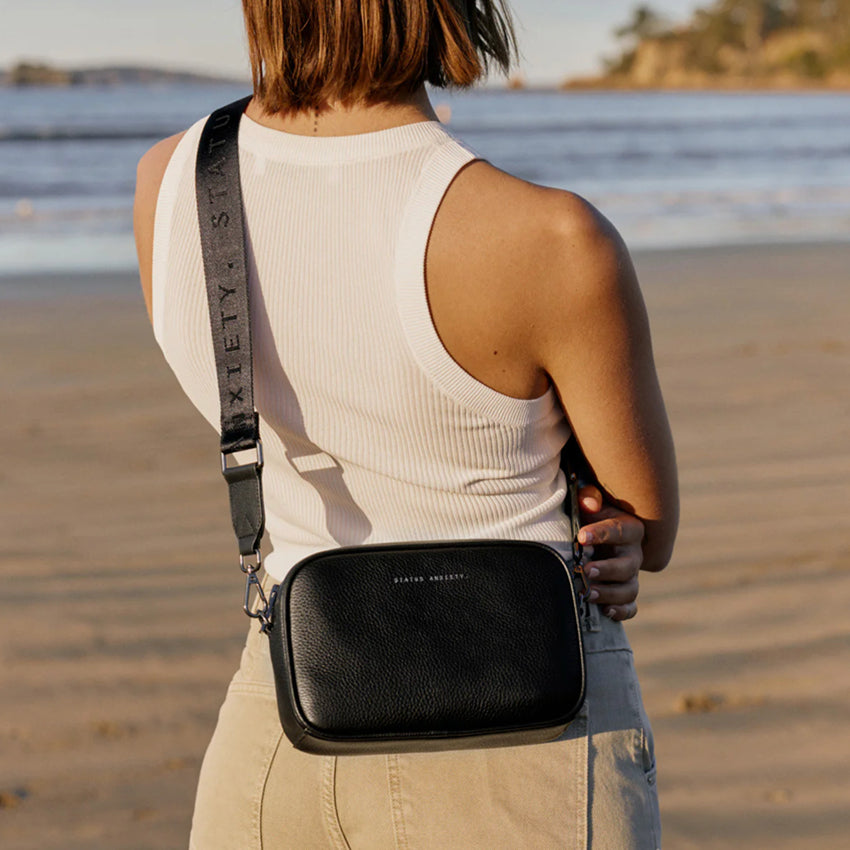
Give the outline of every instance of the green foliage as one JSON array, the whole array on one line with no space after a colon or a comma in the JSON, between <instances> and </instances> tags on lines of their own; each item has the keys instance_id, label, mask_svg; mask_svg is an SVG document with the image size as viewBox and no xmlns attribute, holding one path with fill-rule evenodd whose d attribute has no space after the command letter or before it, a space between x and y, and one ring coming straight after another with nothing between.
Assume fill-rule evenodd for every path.
<instances>
[{"instance_id":1,"label":"green foliage","mask_svg":"<svg viewBox=\"0 0 850 850\"><path fill-rule=\"evenodd\" d=\"M633 68L636 56L636 50L625 50L620 55L613 58L607 58L603 60L605 70L606 74L620 76L628 75Z\"/></svg>"},{"instance_id":2,"label":"green foliage","mask_svg":"<svg viewBox=\"0 0 850 850\"><path fill-rule=\"evenodd\" d=\"M791 55L787 61L787 69L795 72L804 77L812 79L821 79L826 76L827 70L827 64L822 55L811 49L805 49Z\"/></svg>"},{"instance_id":3,"label":"green foliage","mask_svg":"<svg viewBox=\"0 0 850 850\"><path fill-rule=\"evenodd\" d=\"M648 5L638 5L633 11L631 21L616 29L614 34L619 39L634 39L641 40L661 36L668 28L668 21Z\"/></svg>"},{"instance_id":4,"label":"green foliage","mask_svg":"<svg viewBox=\"0 0 850 850\"><path fill-rule=\"evenodd\" d=\"M627 43L621 54L607 62L608 74L628 75L639 57L641 45L648 41L674 42L685 47L677 54L683 56L686 69L710 75L735 74L762 76L778 71L810 80L821 79L834 69L850 69L850 0L716 0L696 10L687 24L675 28L648 5L635 6L630 21L615 30L615 36ZM801 46L782 59L778 68L776 61L765 59L765 49L775 37L789 37L792 44L796 34L801 37Z\"/></svg>"},{"instance_id":5,"label":"green foliage","mask_svg":"<svg viewBox=\"0 0 850 850\"><path fill-rule=\"evenodd\" d=\"M15 86L47 85L67 85L70 81L70 76L68 72L56 69L43 63L22 61L11 68L7 75L8 83Z\"/></svg>"}]
</instances>

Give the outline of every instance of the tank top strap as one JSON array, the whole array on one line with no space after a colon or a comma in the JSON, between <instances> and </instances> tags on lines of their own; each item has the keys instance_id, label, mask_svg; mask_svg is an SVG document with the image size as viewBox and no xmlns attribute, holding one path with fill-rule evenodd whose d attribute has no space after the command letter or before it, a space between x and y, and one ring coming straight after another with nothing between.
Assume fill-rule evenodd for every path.
<instances>
[{"instance_id":1,"label":"tank top strap","mask_svg":"<svg viewBox=\"0 0 850 850\"><path fill-rule=\"evenodd\" d=\"M425 269L427 249L436 216L446 194L459 173L468 165L482 158L452 137L447 135L446 142L438 147L425 165L418 182L408 199L399 232L395 272L396 292L400 320L409 349L421 369L440 390L463 406L487 418L513 426L525 426L549 414L555 405L554 391L550 388L537 399L521 399L502 394L474 378L457 363L445 348L433 323L428 301Z\"/></svg>"}]
</instances>

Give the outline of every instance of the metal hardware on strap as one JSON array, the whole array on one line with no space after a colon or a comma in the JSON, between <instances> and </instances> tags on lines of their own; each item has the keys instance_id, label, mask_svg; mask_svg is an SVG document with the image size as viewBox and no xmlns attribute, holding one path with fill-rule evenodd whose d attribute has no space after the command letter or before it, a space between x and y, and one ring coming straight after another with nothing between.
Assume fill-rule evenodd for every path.
<instances>
[{"instance_id":1,"label":"metal hardware on strap","mask_svg":"<svg viewBox=\"0 0 850 850\"><path fill-rule=\"evenodd\" d=\"M254 445L221 452L221 467L222 473L226 478L234 473L244 468L252 467L258 470L262 469L264 464L264 460L261 440L258 437ZM249 451L255 451L255 458L245 463L235 463L231 466L228 465L228 460L236 455Z\"/></svg>"},{"instance_id":2,"label":"metal hardware on strap","mask_svg":"<svg viewBox=\"0 0 850 850\"><path fill-rule=\"evenodd\" d=\"M248 617L259 620L261 624L261 631L267 633L273 625L273 612L279 585L274 585L267 599L258 575L259 567L245 567L242 555L240 557L240 566L246 574L245 594L244 598L243 609ZM252 587L256 589L259 604L256 608L252 605L251 594ZM257 554L258 564L260 563L259 551Z\"/></svg>"},{"instance_id":3,"label":"metal hardware on strap","mask_svg":"<svg viewBox=\"0 0 850 850\"><path fill-rule=\"evenodd\" d=\"M248 574L256 574L262 567L262 557L259 549L255 549L250 555L239 555L239 564L242 572ZM251 564L246 558L254 558L255 562Z\"/></svg>"},{"instance_id":4,"label":"metal hardware on strap","mask_svg":"<svg viewBox=\"0 0 850 850\"><path fill-rule=\"evenodd\" d=\"M228 486L233 527L238 541L240 554L244 556L250 555L259 547L264 527L264 511L262 497L262 457L259 441L256 443L257 459L251 463L228 466L226 461L232 453L226 452L222 453L222 472Z\"/></svg>"}]
</instances>

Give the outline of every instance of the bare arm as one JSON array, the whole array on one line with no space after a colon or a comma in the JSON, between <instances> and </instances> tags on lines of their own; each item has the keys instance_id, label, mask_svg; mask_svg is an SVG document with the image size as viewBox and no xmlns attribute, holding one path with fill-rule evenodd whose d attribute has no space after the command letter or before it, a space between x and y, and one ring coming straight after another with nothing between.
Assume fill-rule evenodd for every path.
<instances>
[{"instance_id":1,"label":"bare arm","mask_svg":"<svg viewBox=\"0 0 850 850\"><path fill-rule=\"evenodd\" d=\"M159 142L142 157L138 165L134 210L134 229L142 289L149 317L152 319L152 271L153 243L156 207L160 187L169 161L184 132Z\"/></svg>"},{"instance_id":2,"label":"bare arm","mask_svg":"<svg viewBox=\"0 0 850 850\"><path fill-rule=\"evenodd\" d=\"M671 434L654 365L647 314L629 253L613 226L586 202L572 194L551 190L546 202L549 207L549 257L534 313L536 357L555 385L574 431L608 501L639 518L645 527L642 569L661 571L669 562L678 524L678 490L675 457ZM610 542L597 533L588 543L597 546Z\"/></svg>"}]
</instances>

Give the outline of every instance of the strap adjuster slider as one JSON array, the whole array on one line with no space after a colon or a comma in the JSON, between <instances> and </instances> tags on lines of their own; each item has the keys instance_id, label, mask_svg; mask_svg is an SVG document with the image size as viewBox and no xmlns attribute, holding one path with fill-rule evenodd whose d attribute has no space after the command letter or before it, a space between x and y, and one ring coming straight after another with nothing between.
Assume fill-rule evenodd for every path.
<instances>
[{"instance_id":1,"label":"strap adjuster slider","mask_svg":"<svg viewBox=\"0 0 850 850\"><path fill-rule=\"evenodd\" d=\"M254 446L240 449L228 452L221 452L221 470L223 475L227 478L234 473L243 472L250 467L258 471L263 468L264 460L261 440L258 438ZM250 452L255 452L254 456L247 459L243 456ZM229 459L234 459L232 465L229 465Z\"/></svg>"}]
</instances>

